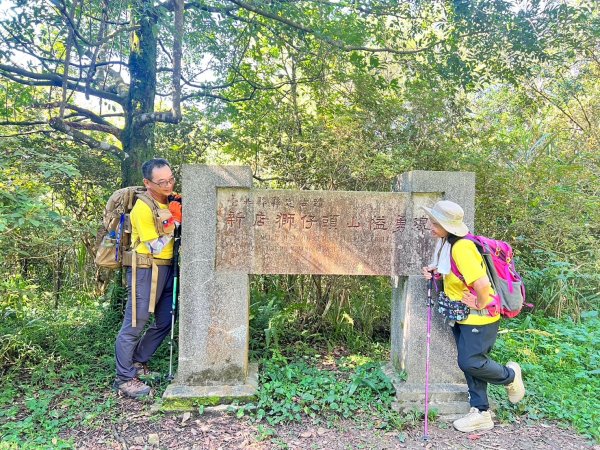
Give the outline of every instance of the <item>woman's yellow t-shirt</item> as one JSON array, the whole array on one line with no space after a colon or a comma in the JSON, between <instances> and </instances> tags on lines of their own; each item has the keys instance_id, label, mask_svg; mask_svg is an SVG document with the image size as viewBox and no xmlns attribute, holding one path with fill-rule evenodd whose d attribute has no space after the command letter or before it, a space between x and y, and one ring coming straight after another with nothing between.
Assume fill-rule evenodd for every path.
<instances>
[{"instance_id":1,"label":"woman's yellow t-shirt","mask_svg":"<svg viewBox=\"0 0 600 450\"><path fill-rule=\"evenodd\" d=\"M159 235L156 229L154 220L151 208L143 201L138 200L135 204L131 211L130 216L132 227L132 243L139 239L140 243L136 248L137 253L144 254L150 254L150 252L144 243L157 239ZM160 259L171 259L173 256L173 240L170 240L160 253L153 256ZM162 209L168 209L168 205L157 202L154 202Z\"/></svg>"},{"instance_id":2,"label":"woman's yellow t-shirt","mask_svg":"<svg viewBox=\"0 0 600 450\"><path fill-rule=\"evenodd\" d=\"M460 239L452 245L452 257L459 271L464 278L467 285L472 286L473 282L487 274L483 258L472 241L465 239ZM451 272L444 276L444 291L450 300L461 301L465 292L469 292L469 290L461 280ZM458 322L459 324L476 325L483 325L493 323L499 320L499 315L494 316L474 314L470 314L465 320ZM490 287L490 297L486 305L492 302L494 291Z\"/></svg>"}]
</instances>

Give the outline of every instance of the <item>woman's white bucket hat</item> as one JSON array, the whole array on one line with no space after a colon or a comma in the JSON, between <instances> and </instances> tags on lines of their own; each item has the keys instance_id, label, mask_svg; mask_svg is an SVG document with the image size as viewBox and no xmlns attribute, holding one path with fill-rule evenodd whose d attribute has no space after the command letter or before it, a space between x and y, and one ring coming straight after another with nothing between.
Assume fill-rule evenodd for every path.
<instances>
[{"instance_id":1,"label":"woman's white bucket hat","mask_svg":"<svg viewBox=\"0 0 600 450\"><path fill-rule=\"evenodd\" d=\"M444 229L450 233L460 237L465 236L469 232L468 227L463 223L464 215L464 211L461 206L453 202L446 200L436 202L432 208L422 206L421 208L428 214L430 218L441 225Z\"/></svg>"}]
</instances>

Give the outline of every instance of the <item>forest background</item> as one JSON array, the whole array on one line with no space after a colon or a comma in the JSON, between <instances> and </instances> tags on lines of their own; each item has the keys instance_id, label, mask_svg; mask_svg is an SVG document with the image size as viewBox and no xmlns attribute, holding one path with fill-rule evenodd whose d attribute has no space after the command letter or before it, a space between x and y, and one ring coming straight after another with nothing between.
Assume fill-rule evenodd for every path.
<instances>
[{"instance_id":1,"label":"forest background","mask_svg":"<svg viewBox=\"0 0 600 450\"><path fill-rule=\"evenodd\" d=\"M512 243L536 314L518 324L526 329L535 323L557 335L568 329L580 351L577 372L598 399L599 338L596 331L600 278L599 215L600 11L595 1L331 1L323 0L246 2L238 0L206 1L80 0L14 1L1 3L0 40L0 358L7 387L0 396L5 407L0 414L3 437L41 439L42 412L55 411L65 396L31 394L58 380L71 387L72 380L87 376L84 365L71 365L77 356L102 370L96 386L107 386L112 372L112 344L105 341L118 330L124 292L118 275L98 271L93 264L95 238L105 201L117 187L141 183L140 164L154 155L169 159L177 176L183 164L246 164L252 167L256 185L266 188L389 191L395 175L411 170L456 170L476 172L476 232ZM315 347L384 355L389 337L390 287L386 277L257 276L252 279L251 349L255 358L306 352ZM577 427L586 434L598 437L597 416L589 413ZM49 365L55 381L34 374L41 364ZM64 427L66 416L57 413L54 432ZM76 332L79 348L68 346ZM591 399L589 412L600 409ZM549 353L560 347L548 342Z\"/></svg>"}]
</instances>

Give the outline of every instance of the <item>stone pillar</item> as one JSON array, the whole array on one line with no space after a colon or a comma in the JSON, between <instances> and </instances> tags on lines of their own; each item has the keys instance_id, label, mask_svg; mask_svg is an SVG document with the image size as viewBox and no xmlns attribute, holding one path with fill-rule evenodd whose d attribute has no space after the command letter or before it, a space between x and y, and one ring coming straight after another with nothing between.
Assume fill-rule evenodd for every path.
<instances>
[{"instance_id":1,"label":"stone pillar","mask_svg":"<svg viewBox=\"0 0 600 450\"><path fill-rule=\"evenodd\" d=\"M422 411L424 407L427 313L427 288L425 280L418 274L394 278L395 282L392 297L391 338L391 364L387 369L388 374L393 378L396 389L397 408L403 410L418 409ZM456 360L456 348L450 327L444 323L440 315L432 307L432 325L430 349L430 408L436 408L443 418L450 419L469 411L467 391L463 373L458 367ZM399 175L393 191L412 192L415 199L413 215L417 217L422 214L417 210L419 193L428 193L429 201L434 203L436 199L451 200L461 205L465 211L465 223L473 231L474 218L475 175L469 172L445 172L413 171ZM405 381L398 381L397 371L405 371L407 377ZM435 298L435 289L431 296ZM430 261L422 261L424 265Z\"/></svg>"},{"instance_id":2,"label":"stone pillar","mask_svg":"<svg viewBox=\"0 0 600 450\"><path fill-rule=\"evenodd\" d=\"M222 403L232 399L251 399L257 388L257 367L248 364L249 328L249 283L247 273L215 272L216 229L217 219L216 193L217 187L252 187L252 173L248 166L205 166L191 165L183 167L184 222L182 227L181 274L179 304L179 358L176 378L163 394L163 409L189 409L194 406Z\"/></svg>"}]
</instances>

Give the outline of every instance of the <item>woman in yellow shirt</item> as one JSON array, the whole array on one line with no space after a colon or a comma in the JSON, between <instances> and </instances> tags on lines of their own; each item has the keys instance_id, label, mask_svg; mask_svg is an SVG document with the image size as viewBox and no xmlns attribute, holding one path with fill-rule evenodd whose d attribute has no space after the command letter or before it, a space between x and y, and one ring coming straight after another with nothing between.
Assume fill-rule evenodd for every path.
<instances>
[{"instance_id":1,"label":"woman in yellow shirt","mask_svg":"<svg viewBox=\"0 0 600 450\"><path fill-rule=\"evenodd\" d=\"M434 254L434 262L430 265L422 268L425 279L430 279L434 273L442 276L444 287L440 295L452 301L461 302L470 308L470 313L465 318L454 323L452 328L456 343L459 367L464 373L467 383L471 408L470 413L454 422L454 428L463 432L492 429L494 425L489 408L487 389L488 383L506 386L510 402L516 403L522 399L525 393L520 366L514 362L509 362L504 366L491 359L489 355L496 341L500 315L490 316L485 308L492 300L493 292L482 256L472 241L461 238L467 235L469 231L463 221L464 211L458 204L446 200L437 202L432 208L423 208L430 218L432 234L439 239ZM464 282L451 272L451 258L464 278ZM472 294L468 287L472 288L476 295Z\"/></svg>"}]
</instances>

